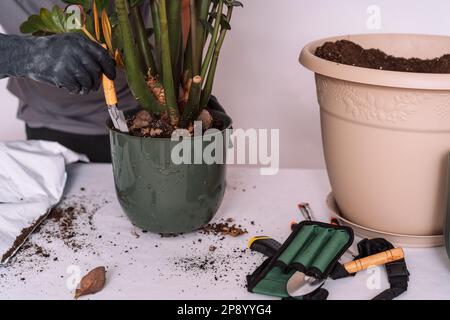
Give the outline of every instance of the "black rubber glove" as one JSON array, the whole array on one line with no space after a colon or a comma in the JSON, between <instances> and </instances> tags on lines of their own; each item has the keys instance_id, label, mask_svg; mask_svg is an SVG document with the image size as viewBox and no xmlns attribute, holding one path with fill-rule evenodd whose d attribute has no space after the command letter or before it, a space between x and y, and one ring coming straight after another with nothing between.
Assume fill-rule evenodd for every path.
<instances>
[{"instance_id":1,"label":"black rubber glove","mask_svg":"<svg viewBox=\"0 0 450 320\"><path fill-rule=\"evenodd\" d=\"M97 91L101 85L102 73L112 80L116 77L115 63L106 50L99 45L78 33L68 33L42 37L4 35L0 33L0 78L9 77L24 77L48 84L67 89L70 93L79 94L86 94L93 90Z\"/></svg>"}]
</instances>

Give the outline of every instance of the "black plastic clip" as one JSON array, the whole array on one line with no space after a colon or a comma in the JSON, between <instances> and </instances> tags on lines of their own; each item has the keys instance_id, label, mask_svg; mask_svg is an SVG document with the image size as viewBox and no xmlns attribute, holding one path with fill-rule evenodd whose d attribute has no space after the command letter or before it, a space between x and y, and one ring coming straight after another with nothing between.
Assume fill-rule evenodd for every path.
<instances>
[{"instance_id":1,"label":"black plastic clip","mask_svg":"<svg viewBox=\"0 0 450 320\"><path fill-rule=\"evenodd\" d=\"M409 279L410 274L406 266L405 260L403 259L398 261L397 261L386 264L386 268L388 277L389 279L395 277L406 277L406 281L410 280Z\"/></svg>"}]
</instances>

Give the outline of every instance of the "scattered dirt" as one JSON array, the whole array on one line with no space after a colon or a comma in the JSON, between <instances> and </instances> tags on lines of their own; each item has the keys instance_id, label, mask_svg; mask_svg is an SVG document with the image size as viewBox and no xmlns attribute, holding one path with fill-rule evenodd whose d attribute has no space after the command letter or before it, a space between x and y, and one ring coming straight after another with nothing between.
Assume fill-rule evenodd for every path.
<instances>
[{"instance_id":1,"label":"scattered dirt","mask_svg":"<svg viewBox=\"0 0 450 320\"><path fill-rule=\"evenodd\" d=\"M191 253L184 257L174 257L169 260L175 269L171 271L172 276L181 277L188 275L201 279L208 278L208 285L218 285L227 284L233 282L239 286L245 288L246 284L245 277L257 267L264 260L263 256L248 249L236 248L230 248L230 244L225 246L220 244L212 251L210 250L204 251L203 247L199 246L189 248Z\"/></svg>"},{"instance_id":2,"label":"scattered dirt","mask_svg":"<svg viewBox=\"0 0 450 320\"><path fill-rule=\"evenodd\" d=\"M0 278L4 277L8 274L21 279L21 281L26 281L27 277L32 277L36 274L41 273L48 269L49 264L60 260L57 253L54 249L56 242L62 242L63 245L74 253L81 252L85 256L92 255L96 255L96 250L93 244L92 237L101 237L101 235L96 236L96 228L93 222L93 218L96 212L102 207L109 202L100 195L83 195L73 196L63 199L60 205L53 209L48 215L44 216L45 220L37 227L33 226L34 231L31 237L24 243L16 254L1 271ZM74 256L75 263L79 259ZM23 242L18 240L17 243Z\"/></svg>"},{"instance_id":3,"label":"scattered dirt","mask_svg":"<svg viewBox=\"0 0 450 320\"><path fill-rule=\"evenodd\" d=\"M142 266L142 263L134 253L141 248L142 243L147 249L149 244L156 250L166 250L165 242L180 241L180 246L187 254L166 255L167 267L162 270L156 268L151 271L157 282L162 279L181 278L188 276L209 279L208 286L211 284L219 286L230 283L245 288L245 277L265 259L261 255L244 248L245 242L234 238L248 233L243 225L247 223L252 225L252 232L264 232L256 229L254 221L243 220L241 225L231 218L223 219L204 227L193 235L170 235L178 239L159 239L145 230L130 229L127 241L120 241L122 232L116 232L114 238L100 234L95 225L94 217L97 211L109 202L100 195L83 192L79 195L64 199L60 205L51 211L47 218L35 231L33 235L0 273L0 279L13 277L18 280L0 283L0 288L6 289L19 281L24 283L49 269L52 264L58 263L64 266L68 263L83 265L85 260L100 254L114 271L115 277L122 277L121 268L136 265L151 269L151 265ZM104 274L98 270L87 275L81 284L76 296L97 292L104 284ZM101 241L101 246L114 247L125 257L119 259L116 255L95 247ZM61 244L71 251L71 261L66 261L67 252L58 257ZM59 280L63 281L68 276L62 273L55 276L55 281Z\"/></svg>"},{"instance_id":4,"label":"scattered dirt","mask_svg":"<svg viewBox=\"0 0 450 320\"><path fill-rule=\"evenodd\" d=\"M79 287L75 293L75 300L83 296L100 292L104 288L106 281L106 270L104 266L98 267L94 269L81 279Z\"/></svg>"},{"instance_id":5,"label":"scattered dirt","mask_svg":"<svg viewBox=\"0 0 450 320\"><path fill-rule=\"evenodd\" d=\"M209 234L226 236L228 235L233 237L237 237L248 233L247 229L243 229L242 225L231 224L234 220L227 219L225 222L213 223L209 224L205 226L200 229L200 233L209 235Z\"/></svg>"},{"instance_id":6,"label":"scattered dirt","mask_svg":"<svg viewBox=\"0 0 450 320\"><path fill-rule=\"evenodd\" d=\"M28 228L23 229L21 233L17 238L14 243L12 247L2 256L1 261L3 263L15 253L18 249L27 239L30 235L42 222L46 217L47 213L40 218L31 226Z\"/></svg>"},{"instance_id":7,"label":"scattered dirt","mask_svg":"<svg viewBox=\"0 0 450 320\"><path fill-rule=\"evenodd\" d=\"M450 73L450 54L446 54L442 56L433 59L405 58L389 55L378 49L365 49L359 45L347 40L341 40L334 42L327 42L316 50L315 55L321 58L338 63L360 67L383 70L407 72L428 73L436 73L441 74L446 73Z\"/></svg>"},{"instance_id":8,"label":"scattered dirt","mask_svg":"<svg viewBox=\"0 0 450 320\"><path fill-rule=\"evenodd\" d=\"M173 265L174 270L169 270L171 276L180 277L190 276L201 279L208 279L208 285L219 286L234 283L242 288L246 288L246 275L250 273L259 265L264 261L265 257L258 253L253 252L249 249L243 249L242 242L238 247L233 247L232 240L224 242L228 236L235 237L241 236L249 232L240 224L236 224L233 218L223 219L216 223L212 223L199 230L201 237L184 248L190 253L185 256L170 257L169 262ZM164 276L167 271L161 271L160 276ZM256 225L255 221L251 221L252 226Z\"/></svg>"},{"instance_id":9,"label":"scattered dirt","mask_svg":"<svg viewBox=\"0 0 450 320\"><path fill-rule=\"evenodd\" d=\"M53 240L58 239L62 240L64 244L76 252L81 249L92 246L92 244L86 240L88 233L87 231L95 231L96 229L93 223L93 217L95 213L99 208L88 210L87 209L83 202L73 201L71 202L67 202L53 209L50 213L46 222L51 221L57 226L56 232L48 230L44 231L44 236L48 243L51 243ZM45 222L43 226L45 227Z\"/></svg>"}]
</instances>

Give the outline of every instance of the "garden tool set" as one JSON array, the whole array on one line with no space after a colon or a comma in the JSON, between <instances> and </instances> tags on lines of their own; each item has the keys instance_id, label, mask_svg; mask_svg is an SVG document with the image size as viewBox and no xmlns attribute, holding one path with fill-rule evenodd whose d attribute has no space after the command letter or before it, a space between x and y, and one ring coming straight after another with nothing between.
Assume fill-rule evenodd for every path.
<instances>
[{"instance_id":1,"label":"garden tool set","mask_svg":"<svg viewBox=\"0 0 450 320\"><path fill-rule=\"evenodd\" d=\"M250 292L263 294L285 298L290 297L287 287L290 278L299 273L304 274L303 279L307 287L316 287L306 294L309 294L321 287L316 285L315 281L310 281L310 279L322 280L327 278L333 267L353 242L353 232L351 228L316 222L308 221L304 221L293 227L293 231L290 236L274 255L264 262L252 275L248 277L248 288Z\"/></svg>"},{"instance_id":2,"label":"garden tool set","mask_svg":"<svg viewBox=\"0 0 450 320\"><path fill-rule=\"evenodd\" d=\"M286 241L282 244L272 238L263 236L253 237L248 244L250 249L261 253L269 258L247 278L249 292L279 297L285 299L324 300L328 297L328 291L322 288L327 278L338 279L351 276L358 272L373 266L386 265L388 279L391 287L374 298L378 300L391 300L407 290L407 285L409 278L409 273L406 267L403 250L395 247L384 239L365 239L358 243L358 255L354 260L341 265L339 261L349 249L354 240L353 230L335 223L329 224L320 222L310 221L313 217L312 211L308 204L300 204L299 207L302 213L307 220L297 224L292 225L292 233Z\"/></svg>"}]
</instances>

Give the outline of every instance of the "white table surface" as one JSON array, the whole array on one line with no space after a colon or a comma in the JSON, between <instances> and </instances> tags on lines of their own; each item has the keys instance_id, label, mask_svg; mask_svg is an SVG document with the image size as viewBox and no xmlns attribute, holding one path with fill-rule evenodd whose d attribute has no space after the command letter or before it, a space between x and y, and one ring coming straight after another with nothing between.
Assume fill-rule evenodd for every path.
<instances>
[{"instance_id":1,"label":"white table surface","mask_svg":"<svg viewBox=\"0 0 450 320\"><path fill-rule=\"evenodd\" d=\"M296 205L303 200L310 203L318 220L329 221L325 200L330 188L325 170L281 170L277 176L261 176L257 169L231 167L228 176L228 189L217 219L230 217L248 229L249 234L238 238L227 238L221 242L217 236L195 233L173 238L162 238L158 235L143 232L133 227L121 210L115 196L111 165L78 164L70 167L66 195L69 200L75 198L89 206L98 208L92 219L93 230L87 226L83 237L86 247L75 252L58 239L50 243L44 236L45 230L53 228L51 223L33 235L29 241L40 245L49 252L50 257L35 256L31 250L24 250L6 267L0 267L0 299L72 299L73 291L67 285L74 274L70 266L79 267L82 273L99 266L107 266L107 284L102 292L83 299L268 299L263 296L248 293L245 287L245 276L253 271L263 259L259 254L238 251L246 248L248 239L254 235L270 235L282 241L289 235L289 223L301 220ZM411 275L408 292L402 295L399 299L450 299L450 264L443 247L426 249L405 249L406 259ZM355 277L336 281L329 280L324 286L330 291L329 299L369 299L388 286L384 269L375 267L375 270L362 272ZM185 257L207 258L219 261L214 270L185 269L174 263ZM219 244L216 251L210 252L209 247L213 244Z\"/></svg>"}]
</instances>

